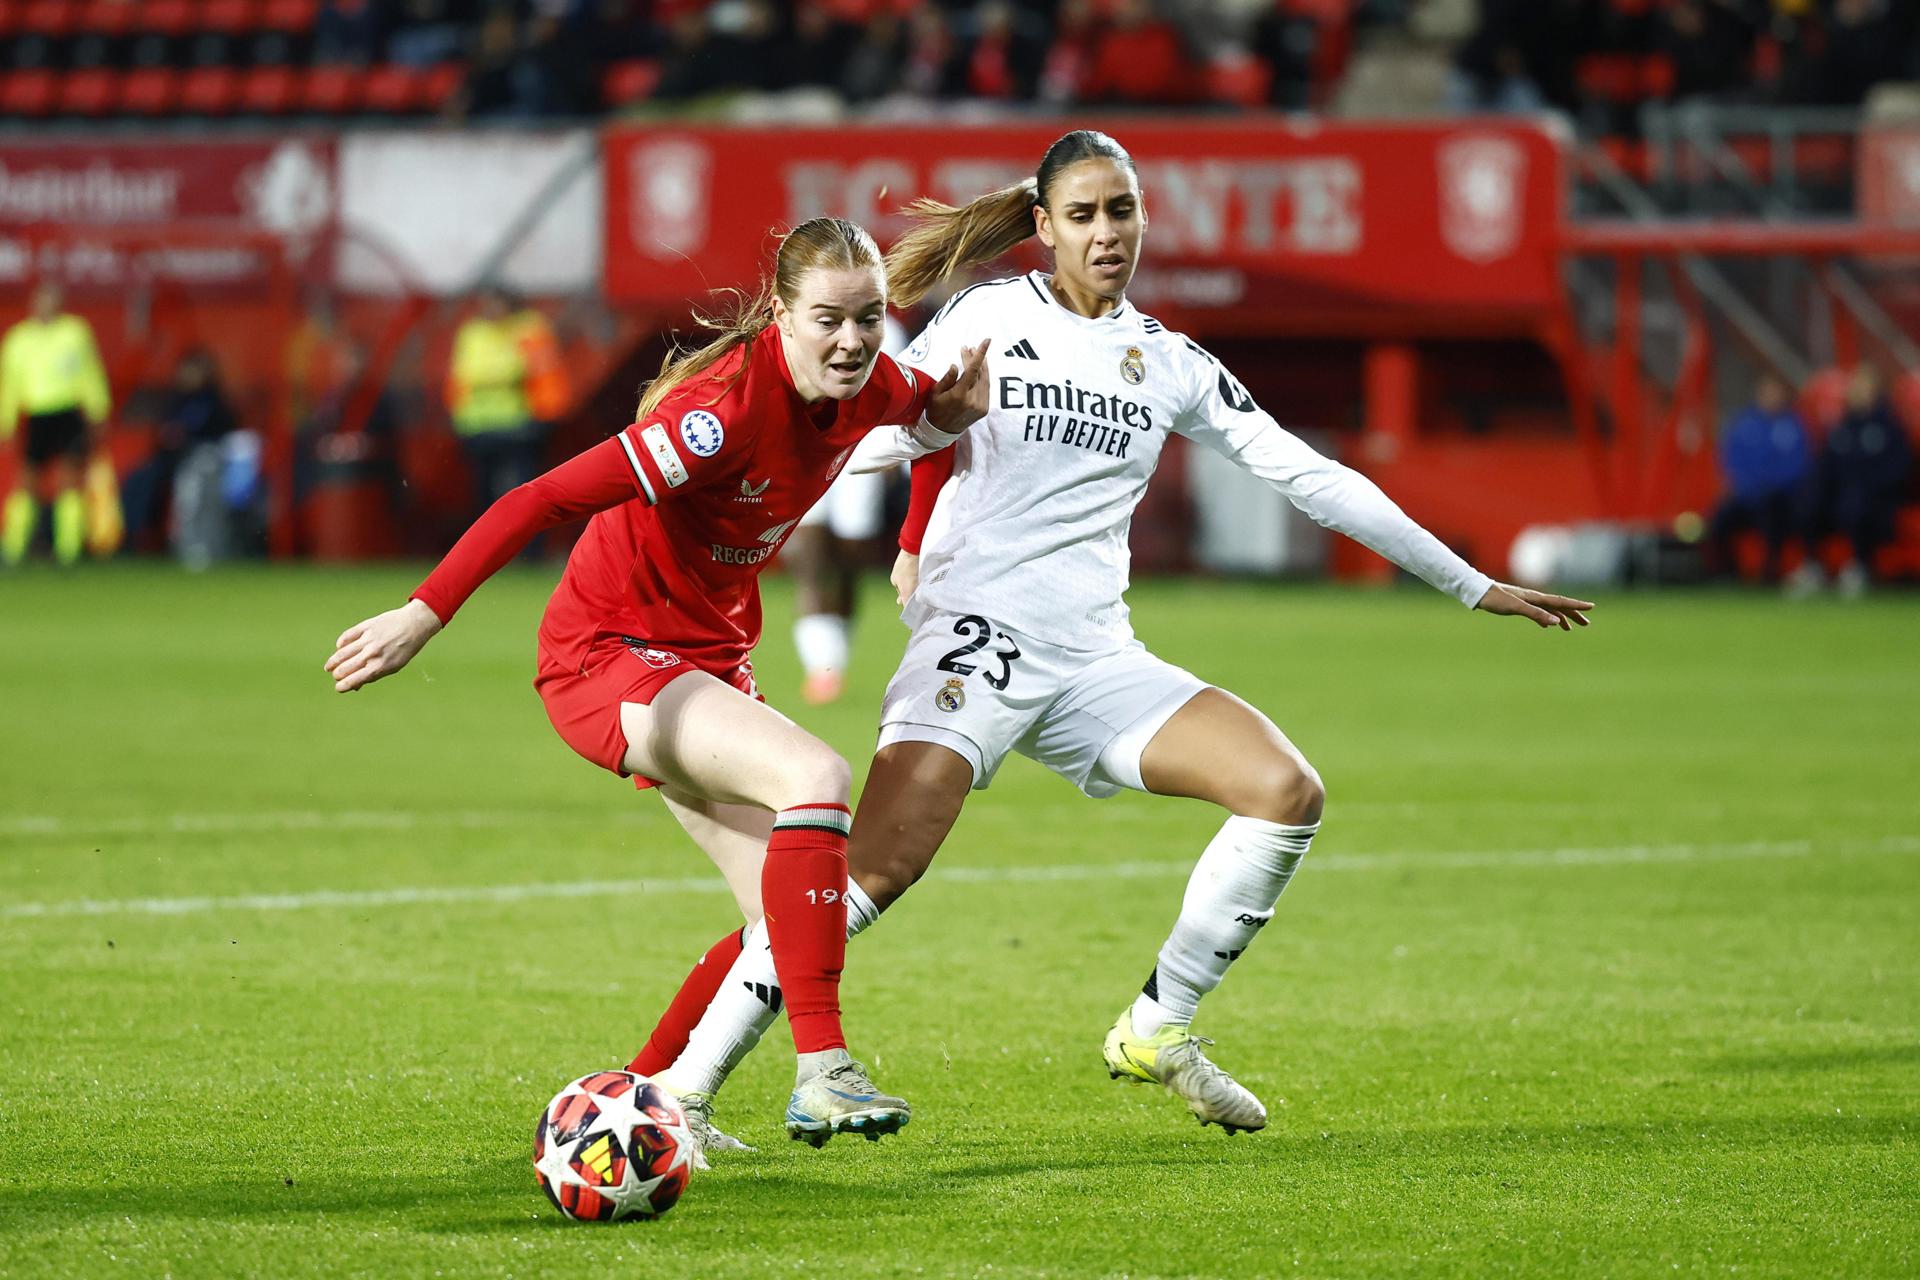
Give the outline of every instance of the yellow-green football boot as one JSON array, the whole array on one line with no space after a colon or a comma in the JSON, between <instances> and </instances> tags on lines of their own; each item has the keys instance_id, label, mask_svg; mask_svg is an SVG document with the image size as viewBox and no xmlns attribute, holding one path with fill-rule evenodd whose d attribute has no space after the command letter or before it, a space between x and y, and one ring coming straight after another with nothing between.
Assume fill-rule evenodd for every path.
<instances>
[{"instance_id":1,"label":"yellow-green football boot","mask_svg":"<svg viewBox=\"0 0 1920 1280\"><path fill-rule=\"evenodd\" d=\"M1133 1029L1130 1006L1120 1016L1105 1037L1104 1060L1111 1077L1134 1083L1158 1083L1183 1100L1202 1125L1217 1124L1230 1135L1265 1128L1268 1113L1259 1099L1206 1057L1200 1046L1213 1044L1213 1040L1193 1035L1186 1024L1168 1024L1151 1036L1142 1036Z\"/></svg>"}]
</instances>

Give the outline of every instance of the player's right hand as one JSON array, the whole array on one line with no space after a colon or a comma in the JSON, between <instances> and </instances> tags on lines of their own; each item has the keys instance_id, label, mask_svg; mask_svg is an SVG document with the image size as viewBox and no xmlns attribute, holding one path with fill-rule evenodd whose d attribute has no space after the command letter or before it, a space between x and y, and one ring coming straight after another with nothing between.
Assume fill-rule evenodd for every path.
<instances>
[{"instance_id":1,"label":"player's right hand","mask_svg":"<svg viewBox=\"0 0 1920 1280\"><path fill-rule=\"evenodd\" d=\"M919 555L902 550L898 555L890 575L890 580L896 591L896 602L903 606L917 589L919 570Z\"/></svg>"},{"instance_id":2,"label":"player's right hand","mask_svg":"<svg viewBox=\"0 0 1920 1280\"><path fill-rule=\"evenodd\" d=\"M336 692L350 692L402 669L443 625L431 609L418 600L410 600L404 605L376 616L348 629L338 638L336 650L325 664L325 671L333 677Z\"/></svg>"},{"instance_id":3,"label":"player's right hand","mask_svg":"<svg viewBox=\"0 0 1920 1280\"><path fill-rule=\"evenodd\" d=\"M986 373L986 356L989 340L983 339L977 346L961 348L961 365L949 369L936 384L926 411L927 421L944 434L955 435L985 416L989 408L990 382Z\"/></svg>"}]
</instances>

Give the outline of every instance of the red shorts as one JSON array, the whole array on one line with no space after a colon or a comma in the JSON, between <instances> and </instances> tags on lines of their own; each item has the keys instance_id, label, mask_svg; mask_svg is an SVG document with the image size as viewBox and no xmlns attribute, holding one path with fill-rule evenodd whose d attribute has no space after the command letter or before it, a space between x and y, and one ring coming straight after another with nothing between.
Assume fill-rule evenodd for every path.
<instances>
[{"instance_id":1,"label":"red shorts","mask_svg":"<svg viewBox=\"0 0 1920 1280\"><path fill-rule=\"evenodd\" d=\"M624 638L597 642L579 667L559 662L542 649L534 685L557 732L583 758L623 777L632 776L641 790L658 785L657 780L627 773L623 765L628 746L621 722L622 703L648 705L670 682L691 671L702 670L763 702L754 682L750 660L731 668L712 668L671 650L635 639Z\"/></svg>"}]
</instances>

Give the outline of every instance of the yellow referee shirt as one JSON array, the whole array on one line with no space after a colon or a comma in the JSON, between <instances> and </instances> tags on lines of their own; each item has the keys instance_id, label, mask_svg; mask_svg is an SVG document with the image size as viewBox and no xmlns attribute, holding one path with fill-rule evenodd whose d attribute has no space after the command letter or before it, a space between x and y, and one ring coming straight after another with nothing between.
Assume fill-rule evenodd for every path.
<instances>
[{"instance_id":1,"label":"yellow referee shirt","mask_svg":"<svg viewBox=\"0 0 1920 1280\"><path fill-rule=\"evenodd\" d=\"M75 315L60 315L49 321L28 318L13 326L0 343L0 440L12 436L20 414L35 415L81 409L92 423L104 420L110 408L109 391L93 333L85 320Z\"/></svg>"}]
</instances>

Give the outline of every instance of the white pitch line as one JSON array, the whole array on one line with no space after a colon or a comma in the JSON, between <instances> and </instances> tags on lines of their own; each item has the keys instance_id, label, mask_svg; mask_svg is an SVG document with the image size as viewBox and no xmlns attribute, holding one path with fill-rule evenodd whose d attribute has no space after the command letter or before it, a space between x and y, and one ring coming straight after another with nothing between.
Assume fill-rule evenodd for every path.
<instances>
[{"instance_id":1,"label":"white pitch line","mask_svg":"<svg viewBox=\"0 0 1920 1280\"><path fill-rule=\"evenodd\" d=\"M0 905L0 919L19 919L119 915L175 916L225 910L269 911L472 903L507 903L528 900L727 892L718 876L701 877L543 882L486 886L422 886L369 890L324 890L281 894L113 899L75 899ZM1819 851L1814 841L1795 841L1612 846L1499 851L1362 853L1309 856L1309 867L1316 872L1601 866L1806 857ZM1103 881L1182 876L1192 871L1191 861L1132 862L977 868L934 868L933 879L960 884ZM1920 854L1920 836L1894 836L1853 845L1830 844L1837 853Z\"/></svg>"},{"instance_id":2,"label":"white pitch line","mask_svg":"<svg viewBox=\"0 0 1920 1280\"><path fill-rule=\"evenodd\" d=\"M262 832L352 830L407 830L440 828L487 829L527 826L549 826L568 819L586 820L577 815L548 812L503 812L445 811L428 814L386 811L292 811L247 813L190 813L110 819L76 819L39 815L0 818L0 838L63 838L124 836L248 834ZM639 815L612 816L613 823L630 822ZM594 815L590 820L600 825L604 815Z\"/></svg>"}]
</instances>

